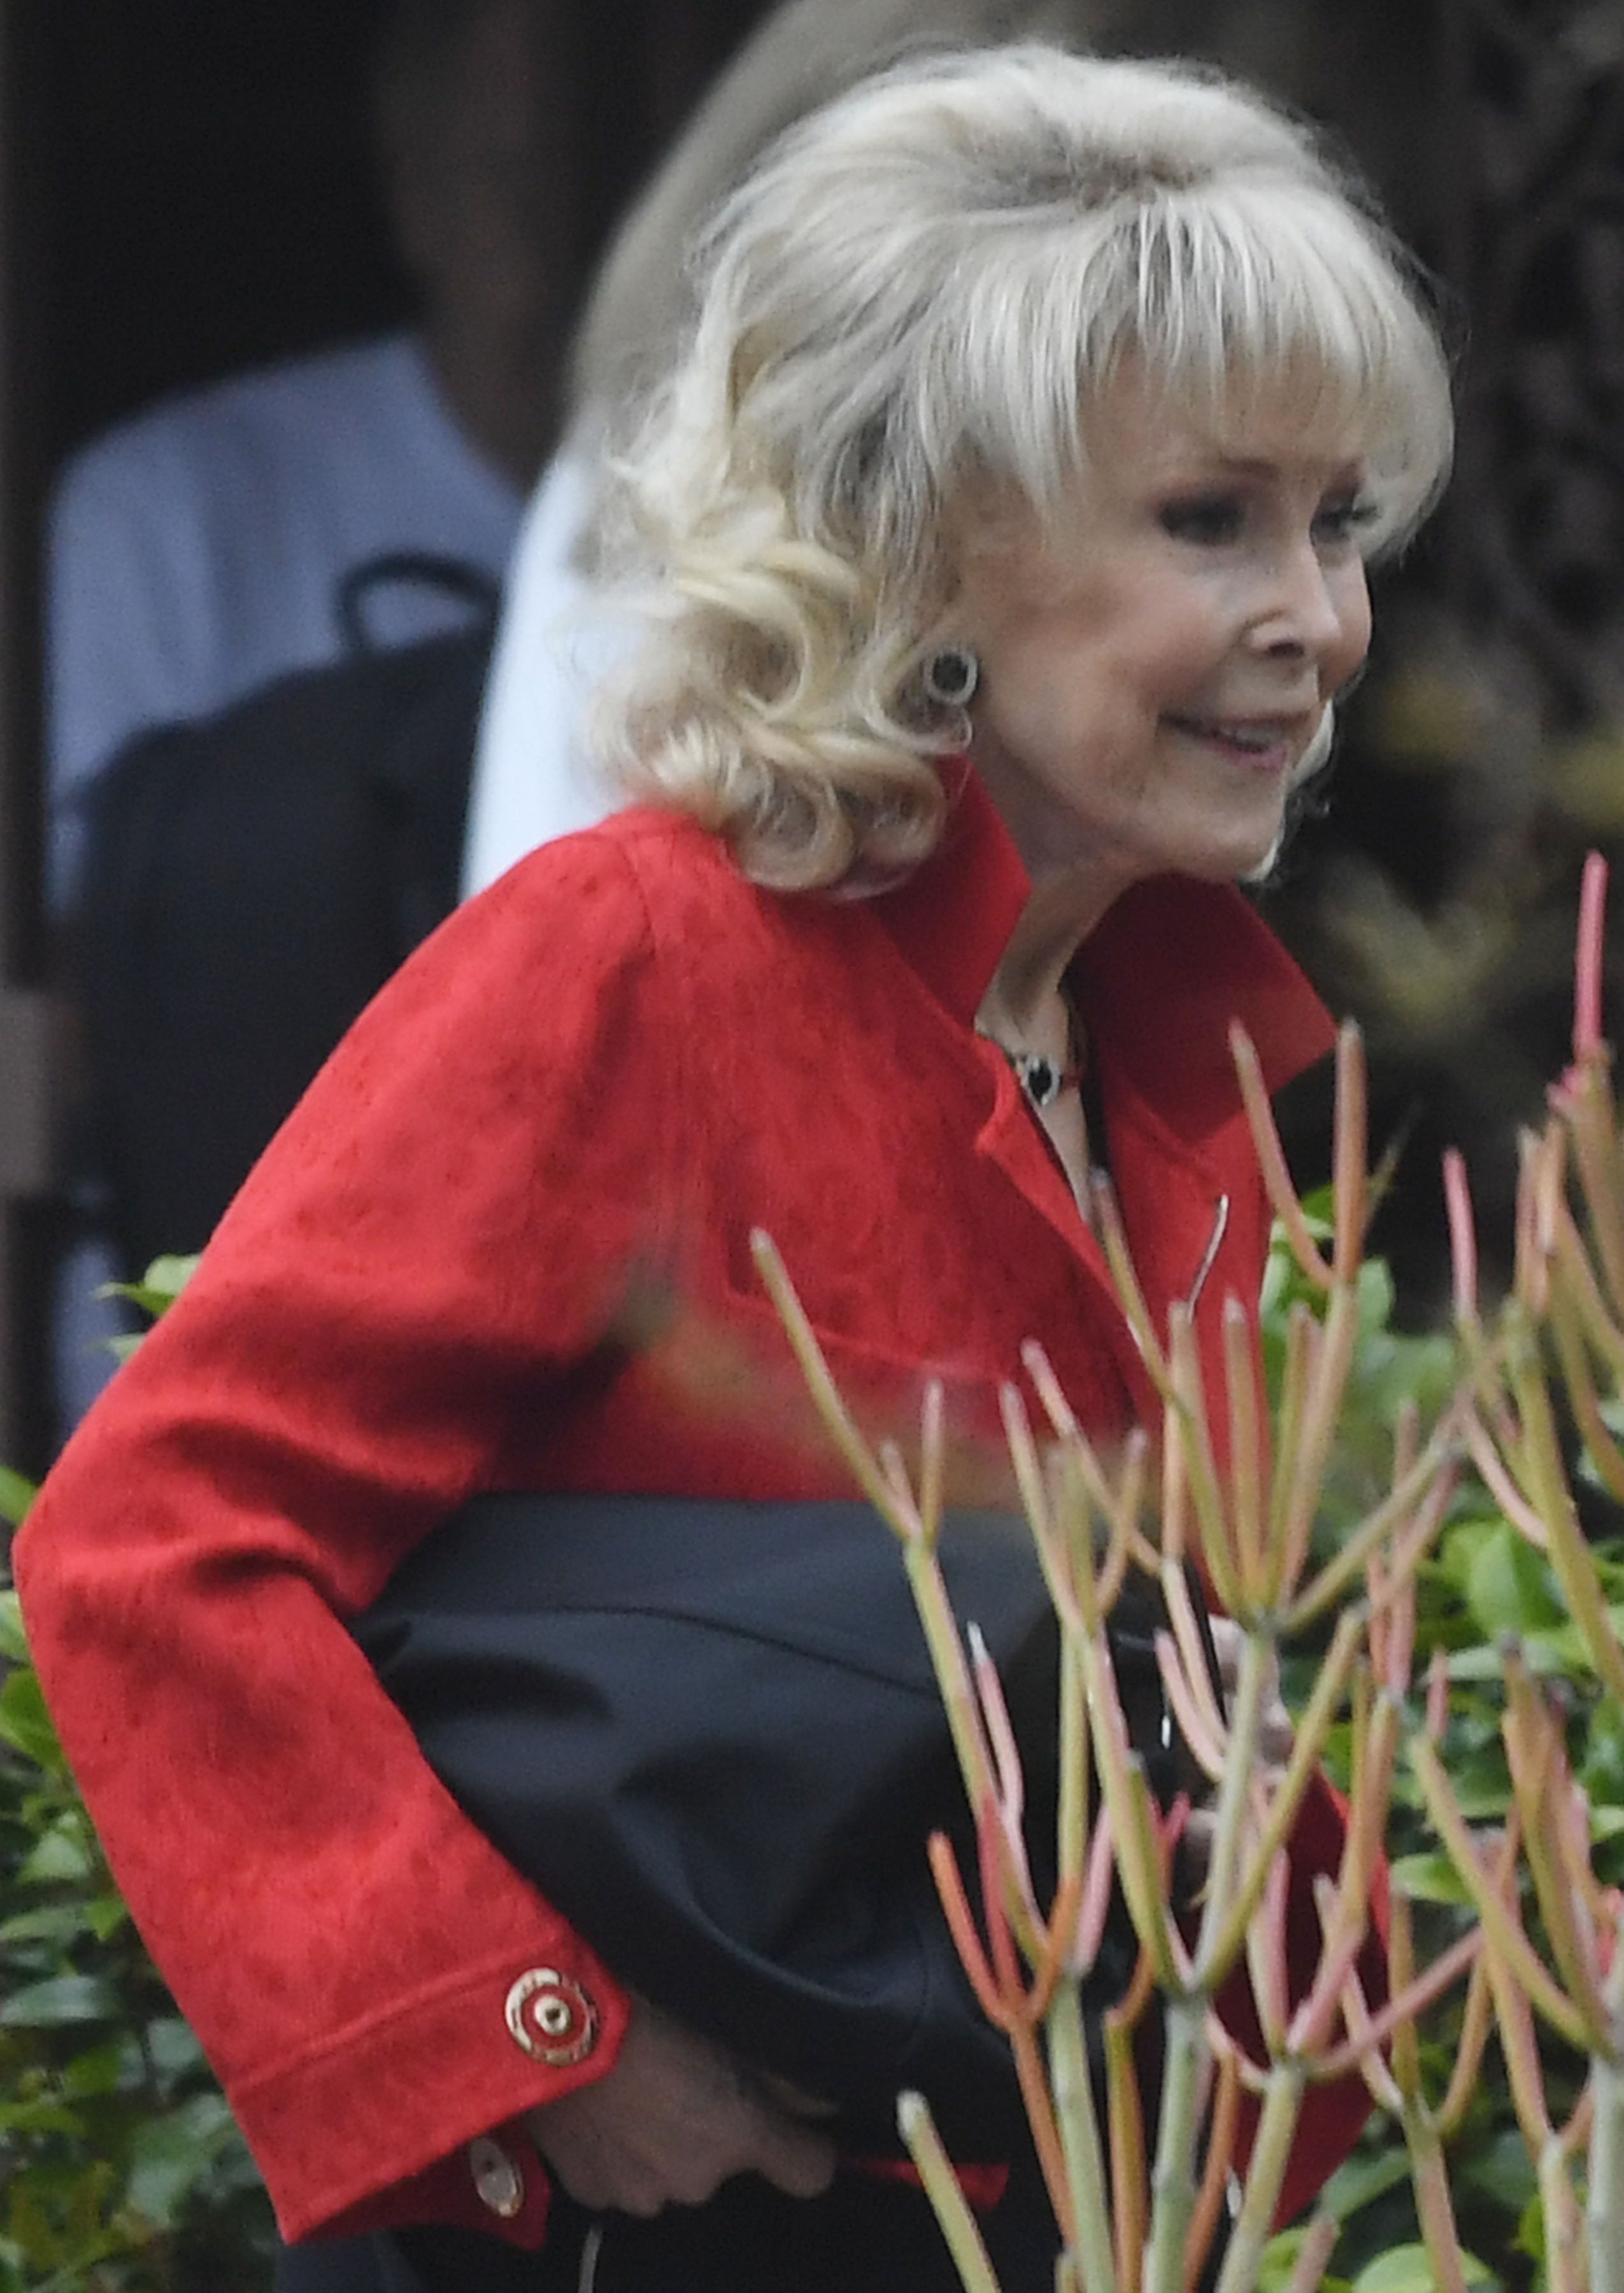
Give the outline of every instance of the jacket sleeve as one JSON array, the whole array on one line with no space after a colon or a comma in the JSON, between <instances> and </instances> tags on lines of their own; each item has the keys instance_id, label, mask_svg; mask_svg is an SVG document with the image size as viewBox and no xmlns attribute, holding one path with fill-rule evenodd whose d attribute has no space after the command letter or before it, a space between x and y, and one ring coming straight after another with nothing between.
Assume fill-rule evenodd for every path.
<instances>
[{"instance_id":1,"label":"jacket sleeve","mask_svg":"<svg viewBox=\"0 0 1624 2293\"><path fill-rule=\"evenodd\" d=\"M534 2243L545 2208L533 2155L481 2138L611 2065L626 2008L607 1970L468 1822L435 1779L343 1627L420 1536L496 1471L513 1414L560 1407L558 1377L592 1349L628 1260L661 1244L674 1092L649 932L633 872L620 851L593 836L553 847L452 919L361 1017L229 1211L187 1292L117 1377L55 1466L15 1549L16 1575L42 1679L91 1811L143 1935L220 2075L290 2238L393 2219L463 2217Z\"/></svg>"}]
</instances>

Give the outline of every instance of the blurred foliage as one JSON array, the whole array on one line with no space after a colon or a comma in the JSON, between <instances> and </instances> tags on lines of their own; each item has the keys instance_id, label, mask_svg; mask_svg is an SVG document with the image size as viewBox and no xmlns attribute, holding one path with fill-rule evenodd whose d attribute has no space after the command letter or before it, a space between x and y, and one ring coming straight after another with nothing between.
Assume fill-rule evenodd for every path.
<instances>
[{"instance_id":1,"label":"blurred foliage","mask_svg":"<svg viewBox=\"0 0 1624 2293\"><path fill-rule=\"evenodd\" d=\"M1434 1649L1443 1650L1450 1680L1449 1716L1440 1750L1462 1811L1475 1825L1498 1826L1511 1806L1510 1779L1500 1730L1505 1701L1501 1649L1512 1641L1563 1701L1572 1770L1589 1798L1596 1874L1605 1884L1624 1884L1624 1712L1604 1692L1546 1560L1507 1521L1470 1468L1462 1468L1442 1536L1419 1568L1416 1673L1421 1679ZM1394 1287L1385 1265L1373 1259L1360 1272L1361 1325L1357 1357L1314 1535L1327 1555L1386 1487L1401 1407L1412 1401L1427 1424L1439 1417L1460 1373L1460 1354L1448 1332L1407 1333L1393 1326ZM1483 2077L1466 2124L1450 2148L1450 2176L1462 2240L1484 2270L1480 2283L1512 2293L1539 2293L1543 2230L1534 2171L1502 2073ZM1353 2157L1327 2189L1329 2207L1345 2224L1327 2289L1352 2282L1356 2293L1434 2293L1399 2136L1378 2112ZM1388 1841L1393 1881L1414 1903L1423 1958L1433 1958L1470 1923L1462 1884L1429 1827L1414 1778L1402 1762L1394 1779L1394 1821ZM1277 1236L1264 1289L1264 1351L1272 1392L1278 1394L1286 1315L1294 1302L1318 1303ZM1624 1521L1593 1487L1589 1535L1615 1621L1624 1620ZM1434 2090L1446 2086L1460 2021L1458 1990L1435 2008L1426 2049ZM1585 2067L1547 2035L1541 2047L1554 2109L1571 2110ZM1310 1647L1286 1658L1287 1700L1300 1709L1311 1686L1318 1651ZM1345 1783L1344 1738L1333 1731L1328 1762L1334 1779ZM1308 1198L1314 1226L1328 1235L1325 1196ZM1275 2241L1284 2263L1294 2249L1293 2234Z\"/></svg>"},{"instance_id":2,"label":"blurred foliage","mask_svg":"<svg viewBox=\"0 0 1624 2293\"><path fill-rule=\"evenodd\" d=\"M134 1932L76 1790L30 1665L15 1592L0 1587L0 2293L259 2293L270 2284L273 2245L269 2203L222 2095ZM188 1261L158 1263L135 1293L150 1312L161 1311L184 1281ZM32 1493L21 1478L0 1470L0 1516L19 1524Z\"/></svg>"}]
</instances>

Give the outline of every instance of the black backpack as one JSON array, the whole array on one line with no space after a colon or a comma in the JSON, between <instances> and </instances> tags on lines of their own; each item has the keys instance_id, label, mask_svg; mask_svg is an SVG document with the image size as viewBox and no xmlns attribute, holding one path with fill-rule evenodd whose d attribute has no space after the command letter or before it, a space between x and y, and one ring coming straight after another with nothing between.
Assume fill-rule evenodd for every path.
<instances>
[{"instance_id":1,"label":"black backpack","mask_svg":"<svg viewBox=\"0 0 1624 2293\"><path fill-rule=\"evenodd\" d=\"M89 814L78 986L89 1095L77 1190L133 1274L160 1254L199 1250L261 1151L351 1022L414 946L452 909L457 892L473 755L499 596L495 582L462 562L405 553L369 560L343 578L335 604L349 650L336 663L282 677L213 717L140 734L102 774ZM379 648L368 629L368 600L383 584L426 583L468 604L468 625L402 647Z\"/></svg>"}]
</instances>

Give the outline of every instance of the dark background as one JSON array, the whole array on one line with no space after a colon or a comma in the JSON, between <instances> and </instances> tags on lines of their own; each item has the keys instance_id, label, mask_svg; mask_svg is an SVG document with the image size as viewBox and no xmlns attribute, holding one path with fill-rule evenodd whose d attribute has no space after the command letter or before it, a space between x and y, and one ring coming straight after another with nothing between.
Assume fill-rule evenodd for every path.
<instances>
[{"instance_id":1,"label":"dark background","mask_svg":"<svg viewBox=\"0 0 1624 2293\"><path fill-rule=\"evenodd\" d=\"M28 261L44 291L36 344L36 446L48 466L80 440L164 391L394 322L409 309L407 285L392 258L372 178L363 97L364 61L376 28L379 0L20 0L16 77ZM764 10L760 0L583 0L576 33L586 209L600 237L709 76Z\"/></svg>"}]
</instances>

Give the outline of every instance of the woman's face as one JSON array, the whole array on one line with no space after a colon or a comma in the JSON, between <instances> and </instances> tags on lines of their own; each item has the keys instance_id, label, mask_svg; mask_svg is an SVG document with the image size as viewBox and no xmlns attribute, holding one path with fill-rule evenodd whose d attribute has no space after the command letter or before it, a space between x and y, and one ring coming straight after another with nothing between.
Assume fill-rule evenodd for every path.
<instances>
[{"instance_id":1,"label":"woman's face","mask_svg":"<svg viewBox=\"0 0 1624 2293\"><path fill-rule=\"evenodd\" d=\"M1046 542L1029 513L1007 533L973 540L963 555L952 628L980 657L971 757L1038 882L1074 874L1086 928L1133 882L1164 871L1232 880L1260 865L1280 836L1288 792L1328 702L1362 662L1369 634L1369 595L1358 543L1363 475L1359 459L1281 417L1217 443L1167 408L1124 387L1103 420L1070 539Z\"/></svg>"}]
</instances>

